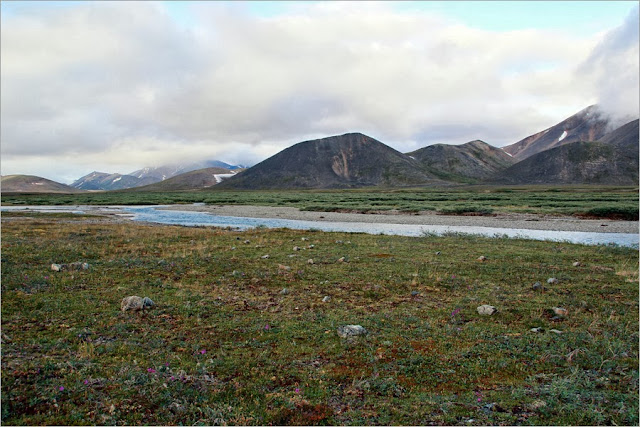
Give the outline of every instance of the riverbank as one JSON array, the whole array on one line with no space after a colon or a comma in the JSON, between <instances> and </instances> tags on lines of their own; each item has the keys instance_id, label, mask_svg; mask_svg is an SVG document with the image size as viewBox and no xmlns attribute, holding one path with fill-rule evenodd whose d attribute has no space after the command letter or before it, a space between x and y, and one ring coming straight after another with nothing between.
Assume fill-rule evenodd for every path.
<instances>
[{"instance_id":1,"label":"riverbank","mask_svg":"<svg viewBox=\"0 0 640 427\"><path fill-rule=\"evenodd\" d=\"M602 219L583 219L574 217L528 214L503 213L492 216L465 216L441 215L431 211L423 211L413 214L391 211L371 213L328 212L304 211L292 207L253 206L238 205L173 205L162 209L173 210L205 212L213 215L256 218L272 218L292 220L335 222L356 222L423 225L464 226L539 230L614 233L639 233L639 221L626 221Z\"/></svg>"}]
</instances>

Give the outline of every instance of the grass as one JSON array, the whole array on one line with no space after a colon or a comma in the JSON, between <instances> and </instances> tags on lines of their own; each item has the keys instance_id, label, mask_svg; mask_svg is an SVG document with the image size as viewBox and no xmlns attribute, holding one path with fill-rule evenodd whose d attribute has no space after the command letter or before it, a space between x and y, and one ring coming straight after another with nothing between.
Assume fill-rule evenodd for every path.
<instances>
[{"instance_id":1,"label":"grass","mask_svg":"<svg viewBox=\"0 0 640 427\"><path fill-rule=\"evenodd\" d=\"M393 425L526 425L638 425L638 250L607 246L595 246L450 235L411 237L262 229L240 232L215 229L114 223L107 220L42 216L16 217L2 223L2 423L7 425L100 424L292 425L296 424ZM150 296L157 307L142 314L120 312L120 300L127 295ZM336 336L337 326L360 323L370 334L350 342ZM53 273L50 263L90 262L90 270ZM492 304L499 310L494 316L478 316L476 306ZM557 305L568 309L566 318L553 320L549 310ZM548 288L543 292L533 291L531 285L539 280ZM548 277L558 277L559 284L546 285ZM544 327L544 333L531 333L533 327Z\"/></svg>"},{"instance_id":2,"label":"grass","mask_svg":"<svg viewBox=\"0 0 640 427\"><path fill-rule=\"evenodd\" d=\"M567 186L559 187L534 186L522 187L499 187L471 186L446 189L417 188L413 189L375 189L308 191L222 191L218 190L173 192L139 192L135 191L90 193L70 195L52 194L2 194L2 203L8 205L63 205L84 204L107 205L134 205L190 203L290 206L304 210L325 211L350 211L363 212L395 210L410 213L422 211L436 211L443 214L460 214L527 213L557 215L571 215L633 220L638 220L638 187Z\"/></svg>"}]
</instances>

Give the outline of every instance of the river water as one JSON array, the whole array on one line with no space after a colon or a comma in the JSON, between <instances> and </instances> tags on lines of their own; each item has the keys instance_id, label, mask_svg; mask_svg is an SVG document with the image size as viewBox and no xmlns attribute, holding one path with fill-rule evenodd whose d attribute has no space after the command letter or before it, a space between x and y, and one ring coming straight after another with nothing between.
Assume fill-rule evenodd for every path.
<instances>
[{"instance_id":1,"label":"river water","mask_svg":"<svg viewBox=\"0 0 640 427\"><path fill-rule=\"evenodd\" d=\"M171 210L163 210L161 206L110 206L99 208L103 210L111 210L119 212L132 220L174 225L195 226L211 226L243 230L260 227L345 232L410 236L422 236L426 234L465 233L493 237L523 238L536 240L559 241L591 245L606 244L638 248L639 240L638 234L559 231L463 226L423 225L355 222L338 222L291 220L272 218L259 218L220 216L202 212ZM60 206L19 206L6 207L2 206L1 211L32 210L43 212L64 212L83 213L97 207L77 206L68 207Z\"/></svg>"}]
</instances>

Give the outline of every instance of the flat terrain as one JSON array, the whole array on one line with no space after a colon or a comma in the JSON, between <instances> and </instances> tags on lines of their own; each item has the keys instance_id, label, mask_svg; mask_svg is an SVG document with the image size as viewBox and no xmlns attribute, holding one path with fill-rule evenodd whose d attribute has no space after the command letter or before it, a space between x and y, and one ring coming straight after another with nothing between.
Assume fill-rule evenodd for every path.
<instances>
[{"instance_id":1,"label":"flat terrain","mask_svg":"<svg viewBox=\"0 0 640 427\"><path fill-rule=\"evenodd\" d=\"M209 206L175 205L165 209L205 212L215 215L260 218L274 218L298 220L333 222L356 222L404 224L489 227L523 229L615 233L638 233L639 227L638 221L629 221L602 219L581 219L573 217L548 215L504 213L490 216L476 215L441 215L431 211L424 211L413 213L409 213L398 211L372 211L364 213L301 211L297 208L289 207L225 205L221 206Z\"/></svg>"},{"instance_id":2,"label":"flat terrain","mask_svg":"<svg viewBox=\"0 0 640 427\"><path fill-rule=\"evenodd\" d=\"M81 424L217 424L478 425L638 425L638 250L615 247L457 236L412 238L393 236L262 229L240 232L200 227L196 228L121 223L110 217L34 214L27 216L2 213L2 424ZM157 305L144 313L120 312L120 300L129 295L149 296ZM361 324L369 333L349 340L338 336L338 326ZM50 264L87 261L89 270L53 272ZM481 316L476 308L485 303L498 309L492 316Z\"/></svg>"}]
</instances>

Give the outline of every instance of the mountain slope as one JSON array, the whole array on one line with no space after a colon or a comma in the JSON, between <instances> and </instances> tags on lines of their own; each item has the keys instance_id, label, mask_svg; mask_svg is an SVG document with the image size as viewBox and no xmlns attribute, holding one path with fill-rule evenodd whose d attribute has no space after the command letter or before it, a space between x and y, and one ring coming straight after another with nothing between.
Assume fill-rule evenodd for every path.
<instances>
[{"instance_id":1,"label":"mountain slope","mask_svg":"<svg viewBox=\"0 0 640 427\"><path fill-rule=\"evenodd\" d=\"M204 161L180 164L163 165L156 167L147 167L130 173L129 175L139 178L153 178L157 182L192 171L208 168L223 168L229 170L234 170L242 168L242 166L232 165L216 160L207 160Z\"/></svg>"},{"instance_id":2,"label":"mountain slope","mask_svg":"<svg viewBox=\"0 0 640 427\"><path fill-rule=\"evenodd\" d=\"M2 176L0 183L2 193L78 193L83 191L64 184L59 183L45 178L29 175L9 175L5 176Z\"/></svg>"},{"instance_id":3,"label":"mountain slope","mask_svg":"<svg viewBox=\"0 0 640 427\"><path fill-rule=\"evenodd\" d=\"M95 171L80 178L71 184L72 187L84 190L117 190L146 185L157 181L152 178L142 178L142 179L129 175L116 174L111 174Z\"/></svg>"},{"instance_id":4,"label":"mountain slope","mask_svg":"<svg viewBox=\"0 0 640 427\"><path fill-rule=\"evenodd\" d=\"M458 145L434 144L407 154L419 161L426 170L442 179L460 182L472 183L489 177L505 169L514 164L516 160L502 150L479 140Z\"/></svg>"},{"instance_id":5,"label":"mountain slope","mask_svg":"<svg viewBox=\"0 0 640 427\"><path fill-rule=\"evenodd\" d=\"M552 127L527 137L522 140L508 146L502 147L505 152L511 155L518 160L523 160L533 155L555 147L579 141L595 141L600 139L606 132L609 125L609 120L605 115L601 113L596 105L592 105Z\"/></svg>"},{"instance_id":6,"label":"mountain slope","mask_svg":"<svg viewBox=\"0 0 640 427\"><path fill-rule=\"evenodd\" d=\"M417 185L438 182L435 176L420 170L420 164L415 160L389 147L374 139L359 133L350 133L342 135L298 143L216 186L222 188L248 189L295 188L350 188L366 186L394 186Z\"/></svg>"},{"instance_id":7,"label":"mountain slope","mask_svg":"<svg viewBox=\"0 0 640 427\"><path fill-rule=\"evenodd\" d=\"M639 161L638 120L635 120L610 133L603 136L600 141L591 142L581 141L563 145L531 156L502 172L488 181L492 183L505 184L596 184L619 185L638 185Z\"/></svg>"},{"instance_id":8,"label":"mountain slope","mask_svg":"<svg viewBox=\"0 0 640 427\"><path fill-rule=\"evenodd\" d=\"M192 171L172 177L163 181L140 187L131 188L129 191L177 191L192 190L206 188L219 184L223 180L233 176L240 171L238 170L231 171L225 168L207 168L193 171Z\"/></svg>"}]
</instances>

